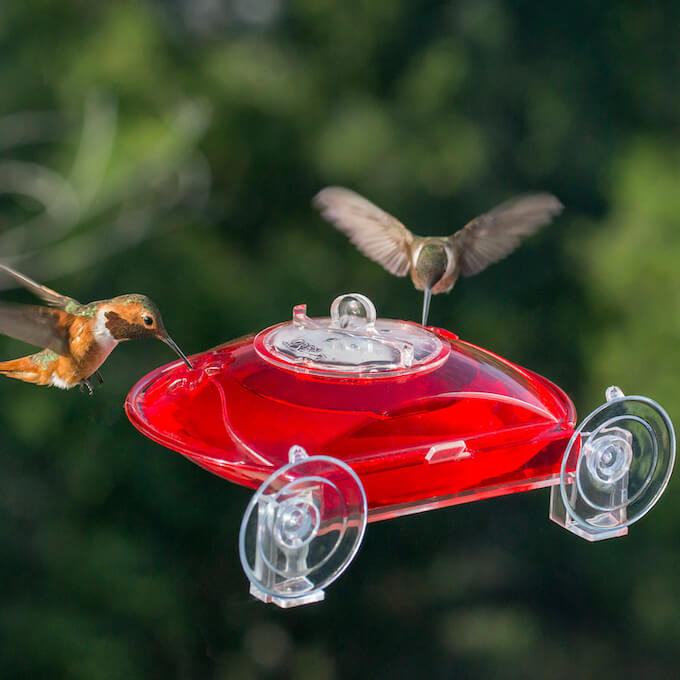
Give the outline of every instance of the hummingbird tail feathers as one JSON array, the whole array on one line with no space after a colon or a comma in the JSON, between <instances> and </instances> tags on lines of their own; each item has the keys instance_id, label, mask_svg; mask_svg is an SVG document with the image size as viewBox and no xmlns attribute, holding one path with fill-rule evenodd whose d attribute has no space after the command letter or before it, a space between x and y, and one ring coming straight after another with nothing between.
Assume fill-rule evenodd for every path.
<instances>
[{"instance_id":1,"label":"hummingbird tail feathers","mask_svg":"<svg viewBox=\"0 0 680 680\"><path fill-rule=\"evenodd\" d=\"M47 384L40 370L36 370L37 368L36 364L32 361L32 357L24 357L3 362L0 362L0 374L29 383L40 384Z\"/></svg>"}]
</instances>

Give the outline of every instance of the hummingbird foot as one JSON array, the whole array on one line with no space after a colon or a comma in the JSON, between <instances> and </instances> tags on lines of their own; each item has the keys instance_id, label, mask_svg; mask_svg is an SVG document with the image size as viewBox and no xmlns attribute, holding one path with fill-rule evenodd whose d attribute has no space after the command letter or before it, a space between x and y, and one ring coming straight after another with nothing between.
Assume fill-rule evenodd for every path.
<instances>
[{"instance_id":1,"label":"hummingbird foot","mask_svg":"<svg viewBox=\"0 0 680 680\"><path fill-rule=\"evenodd\" d=\"M86 388L90 397L94 394L94 390L92 384L89 379L82 379L79 384L80 388L81 393L82 392L83 392Z\"/></svg>"},{"instance_id":2,"label":"hummingbird foot","mask_svg":"<svg viewBox=\"0 0 680 680\"><path fill-rule=\"evenodd\" d=\"M100 372L98 370L94 372L94 373L100 385L102 385L104 381L102 376Z\"/></svg>"}]
</instances>

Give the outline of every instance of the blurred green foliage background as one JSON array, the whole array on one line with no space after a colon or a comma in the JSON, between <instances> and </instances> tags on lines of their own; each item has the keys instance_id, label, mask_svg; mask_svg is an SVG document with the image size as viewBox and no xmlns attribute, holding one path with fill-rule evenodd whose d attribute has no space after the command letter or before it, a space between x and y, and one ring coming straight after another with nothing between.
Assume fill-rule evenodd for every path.
<instances>
[{"instance_id":1,"label":"blurred green foliage background","mask_svg":"<svg viewBox=\"0 0 680 680\"><path fill-rule=\"evenodd\" d=\"M310 209L310 197L326 184L347 184L399 217L417 233L447 234L516 192L552 190L567 207L562 217L511 257L433 301L430 321L545 375L569 391L582 417L602 402L607 384L656 398L680 424L680 314L680 42L680 4L672 1L636 2L458 0L452 2L289 0L189 0L120 2L7 0L0 7L0 258L82 302L129 292L145 292L158 302L173 338L190 354L288 318L294 303L308 302L310 313L321 316L338 293L354 289L371 296L382 316L418 319L422 296L366 259ZM122 345L104 365L105 385L92 397L0 379L0 674L1 678L161 678L241 680L253 678L568 678L677 677L680 636L680 504L677 475L659 505L623 539L588 545L548 521L548 491L523 494L371 525L357 559L319 605L284 612L252 600L236 554L239 522L251 492L214 477L136 433L121 410L126 392L145 372L175 358L165 346L152 342ZM0 357L18 357L27 347L2 337ZM21 291L5 291L1 299L29 301Z\"/></svg>"}]
</instances>

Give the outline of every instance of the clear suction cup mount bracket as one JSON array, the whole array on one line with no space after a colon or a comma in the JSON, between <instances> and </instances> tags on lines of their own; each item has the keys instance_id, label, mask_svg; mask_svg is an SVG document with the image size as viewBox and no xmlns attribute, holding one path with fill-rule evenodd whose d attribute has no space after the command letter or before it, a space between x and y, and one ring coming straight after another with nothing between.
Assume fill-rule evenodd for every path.
<instances>
[{"instance_id":1,"label":"clear suction cup mount bracket","mask_svg":"<svg viewBox=\"0 0 680 680\"><path fill-rule=\"evenodd\" d=\"M242 566L251 583L250 593L260 600L286 608L324 600L324 589L342 574L356 554L363 538L367 517L367 502L363 487L357 475L342 461L326 456L308 456L301 446L293 446L289 452L289 464L281 468L266 480L254 495L244 514L239 535L239 550Z\"/></svg>"},{"instance_id":2,"label":"clear suction cup mount bracket","mask_svg":"<svg viewBox=\"0 0 680 680\"><path fill-rule=\"evenodd\" d=\"M667 414L661 406L652 400L642 396L625 396L618 387L612 386L606 391L607 402L591 413L574 433L565 451L560 470L560 485L552 487L550 518L586 540L595 541L627 534L627 527L645 515L660 498L668 483L675 459L675 438L673 426Z\"/></svg>"},{"instance_id":3,"label":"clear suction cup mount bracket","mask_svg":"<svg viewBox=\"0 0 680 680\"><path fill-rule=\"evenodd\" d=\"M266 361L287 370L329 377L378 378L415 373L441 366L450 351L435 334L414 323L387 319L377 319L375 307L369 298L358 293L340 295L333 302L330 309L330 318L309 318L306 313L306 304L294 307L292 321L264 330L254 338L255 351Z\"/></svg>"}]
</instances>

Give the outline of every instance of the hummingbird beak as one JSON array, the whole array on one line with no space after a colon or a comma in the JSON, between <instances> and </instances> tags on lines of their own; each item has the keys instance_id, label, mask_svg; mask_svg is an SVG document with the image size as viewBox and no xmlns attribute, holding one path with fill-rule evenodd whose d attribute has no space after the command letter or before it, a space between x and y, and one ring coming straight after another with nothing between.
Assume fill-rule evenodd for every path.
<instances>
[{"instance_id":1,"label":"hummingbird beak","mask_svg":"<svg viewBox=\"0 0 680 680\"><path fill-rule=\"evenodd\" d=\"M431 297L431 288L425 288L424 295L423 311L422 320L422 325L426 327L428 316Z\"/></svg>"},{"instance_id":2,"label":"hummingbird beak","mask_svg":"<svg viewBox=\"0 0 680 680\"><path fill-rule=\"evenodd\" d=\"M186 356L181 350L177 344L173 341L171 337L166 335L167 336L158 336L160 340L161 340L175 351L177 355L181 357L186 364L189 369L193 369L193 367Z\"/></svg>"}]
</instances>

